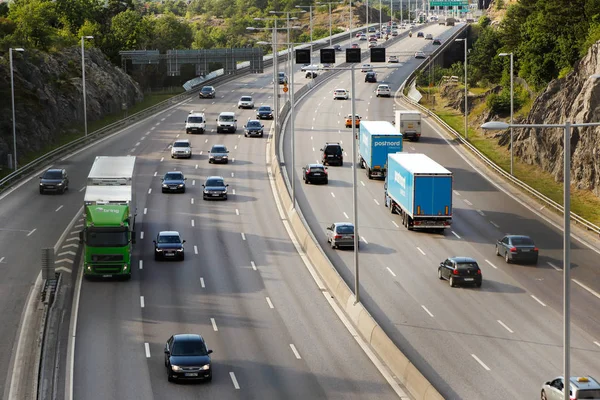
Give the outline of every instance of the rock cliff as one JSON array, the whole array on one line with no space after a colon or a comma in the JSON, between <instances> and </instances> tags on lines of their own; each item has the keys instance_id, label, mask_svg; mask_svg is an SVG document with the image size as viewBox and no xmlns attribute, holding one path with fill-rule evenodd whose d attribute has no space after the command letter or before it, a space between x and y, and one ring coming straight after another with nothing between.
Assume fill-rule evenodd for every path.
<instances>
[{"instance_id":1,"label":"rock cliff","mask_svg":"<svg viewBox=\"0 0 600 400\"><path fill-rule=\"evenodd\" d=\"M81 51L79 47L74 47L52 54L31 50L20 53L13 52L17 149L19 165L23 165L26 156L35 153L60 140L61 136L83 132L83 110L81 64ZM124 102L129 107L143 99L143 94L138 84L119 68L114 66L98 49L90 48L85 51L86 63L86 94L88 123L120 110ZM9 153L13 153L13 134L10 77L9 54L5 52L0 61L0 167L6 167Z\"/></svg>"}]
</instances>

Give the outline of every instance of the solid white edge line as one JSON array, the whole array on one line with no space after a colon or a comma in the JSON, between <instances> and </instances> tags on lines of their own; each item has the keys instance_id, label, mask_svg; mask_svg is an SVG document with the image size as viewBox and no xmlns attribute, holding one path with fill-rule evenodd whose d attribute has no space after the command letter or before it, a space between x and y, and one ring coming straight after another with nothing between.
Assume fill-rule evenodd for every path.
<instances>
[{"instance_id":1,"label":"solid white edge line","mask_svg":"<svg viewBox=\"0 0 600 400\"><path fill-rule=\"evenodd\" d=\"M596 292L592 289L584 284L575 279L572 279L572 281L583 288L596 297L600 299L600 294Z\"/></svg>"},{"instance_id":2,"label":"solid white edge line","mask_svg":"<svg viewBox=\"0 0 600 400\"><path fill-rule=\"evenodd\" d=\"M498 323L502 326L508 331L511 333L514 333L512 329L511 329L504 323L500 320L497 320Z\"/></svg>"},{"instance_id":3,"label":"solid white edge line","mask_svg":"<svg viewBox=\"0 0 600 400\"><path fill-rule=\"evenodd\" d=\"M144 344L146 358L150 358L151 356L150 351L149 344L150 343L146 342Z\"/></svg>"},{"instance_id":4,"label":"solid white edge line","mask_svg":"<svg viewBox=\"0 0 600 400\"><path fill-rule=\"evenodd\" d=\"M419 247L415 247L423 254L421 255L426 255L426 253Z\"/></svg>"},{"instance_id":5,"label":"solid white edge line","mask_svg":"<svg viewBox=\"0 0 600 400\"><path fill-rule=\"evenodd\" d=\"M217 332L218 330L218 326L217 328L216 322L214 318L210 318L212 326L214 331Z\"/></svg>"},{"instance_id":6,"label":"solid white edge line","mask_svg":"<svg viewBox=\"0 0 600 400\"><path fill-rule=\"evenodd\" d=\"M200 277L200 283L202 288L205 288L205 284L204 279L203 277Z\"/></svg>"},{"instance_id":7,"label":"solid white edge line","mask_svg":"<svg viewBox=\"0 0 600 400\"><path fill-rule=\"evenodd\" d=\"M144 296L140 296L140 304L141 308L145 308L145 305Z\"/></svg>"},{"instance_id":8,"label":"solid white edge line","mask_svg":"<svg viewBox=\"0 0 600 400\"><path fill-rule=\"evenodd\" d=\"M391 273L389 274L394 275L392 276L396 277L396 274L388 267L385 268Z\"/></svg>"},{"instance_id":9,"label":"solid white edge line","mask_svg":"<svg viewBox=\"0 0 600 400\"><path fill-rule=\"evenodd\" d=\"M539 299L535 296L533 295L529 295L540 304L545 307L546 307L546 304L544 303Z\"/></svg>"},{"instance_id":10,"label":"solid white edge line","mask_svg":"<svg viewBox=\"0 0 600 400\"><path fill-rule=\"evenodd\" d=\"M471 355L482 367L488 371L490 371L490 368L478 358L475 354L471 354Z\"/></svg>"},{"instance_id":11,"label":"solid white edge line","mask_svg":"<svg viewBox=\"0 0 600 400\"><path fill-rule=\"evenodd\" d=\"M490 260L485 259L485 263L486 262L495 269L497 269L497 268L494 264L489 261Z\"/></svg>"},{"instance_id":12,"label":"solid white edge line","mask_svg":"<svg viewBox=\"0 0 600 400\"><path fill-rule=\"evenodd\" d=\"M434 318L434 315L423 305L420 306L425 310L426 313L430 315L430 317Z\"/></svg>"},{"instance_id":13,"label":"solid white edge line","mask_svg":"<svg viewBox=\"0 0 600 400\"><path fill-rule=\"evenodd\" d=\"M70 343L67 348L67 359L66 363L67 375L65 381L65 400L72 400L73 396L73 386L74 362L76 339L77 325L78 311L82 281L83 271L83 265L80 263L78 276L75 284L70 321L68 340Z\"/></svg>"},{"instance_id":14,"label":"solid white edge line","mask_svg":"<svg viewBox=\"0 0 600 400\"><path fill-rule=\"evenodd\" d=\"M274 306L272 302L269 297L266 297L266 302L268 303L269 307L269 308L274 309Z\"/></svg>"},{"instance_id":15,"label":"solid white edge line","mask_svg":"<svg viewBox=\"0 0 600 400\"><path fill-rule=\"evenodd\" d=\"M299 353L294 344L290 344L290 347L292 351L297 359L301 359L301 357Z\"/></svg>"},{"instance_id":16,"label":"solid white edge line","mask_svg":"<svg viewBox=\"0 0 600 400\"><path fill-rule=\"evenodd\" d=\"M235 375L234 372L229 372L229 374L235 389L238 390L240 389L240 387L237 380Z\"/></svg>"}]
</instances>

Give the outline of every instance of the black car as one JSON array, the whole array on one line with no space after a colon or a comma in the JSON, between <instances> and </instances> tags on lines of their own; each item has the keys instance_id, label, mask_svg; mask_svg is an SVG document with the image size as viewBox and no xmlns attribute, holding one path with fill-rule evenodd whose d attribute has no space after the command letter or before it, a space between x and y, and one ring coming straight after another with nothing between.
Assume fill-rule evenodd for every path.
<instances>
[{"instance_id":1,"label":"black car","mask_svg":"<svg viewBox=\"0 0 600 400\"><path fill-rule=\"evenodd\" d=\"M473 284L477 287L481 287L482 283L482 274L477 262L473 258L467 257L451 257L440 263L438 270L438 277L440 280L447 279L451 287L455 287L459 284Z\"/></svg>"},{"instance_id":2,"label":"black car","mask_svg":"<svg viewBox=\"0 0 600 400\"><path fill-rule=\"evenodd\" d=\"M343 51L342 47L340 46L342 45L336 44L334 46L333 44L333 49L336 51Z\"/></svg>"},{"instance_id":3,"label":"black car","mask_svg":"<svg viewBox=\"0 0 600 400\"><path fill-rule=\"evenodd\" d=\"M534 263L532 264L537 264L538 260L539 251L534 242L530 237L522 235L508 235L497 241L496 246L496 255L504 257L504 258L507 263L520 261Z\"/></svg>"},{"instance_id":4,"label":"black car","mask_svg":"<svg viewBox=\"0 0 600 400\"><path fill-rule=\"evenodd\" d=\"M215 98L216 94L216 91L214 87L212 86L203 86L199 93L199 98Z\"/></svg>"},{"instance_id":5,"label":"black car","mask_svg":"<svg viewBox=\"0 0 600 400\"><path fill-rule=\"evenodd\" d=\"M224 183L224 178L220 176L209 176L203 185L203 200L214 199L220 199L227 200L227 188L229 185Z\"/></svg>"},{"instance_id":6,"label":"black car","mask_svg":"<svg viewBox=\"0 0 600 400\"><path fill-rule=\"evenodd\" d=\"M306 71L305 77L308 79L313 79L317 77L318 75L319 74L315 71L308 71L307 73Z\"/></svg>"},{"instance_id":7,"label":"black car","mask_svg":"<svg viewBox=\"0 0 600 400\"><path fill-rule=\"evenodd\" d=\"M184 260L184 246L185 240L181 240L179 232L175 231L160 231L153 242L154 244L154 252L155 260L170 260L175 259Z\"/></svg>"},{"instance_id":8,"label":"black car","mask_svg":"<svg viewBox=\"0 0 600 400\"><path fill-rule=\"evenodd\" d=\"M441 45L442 43L441 44L441 39L436 38L436 39L433 40L432 44L435 45Z\"/></svg>"},{"instance_id":9,"label":"black car","mask_svg":"<svg viewBox=\"0 0 600 400\"><path fill-rule=\"evenodd\" d=\"M336 165L343 166L343 150L339 143L326 143L324 147L320 151L322 152L321 157L323 165Z\"/></svg>"},{"instance_id":10,"label":"black car","mask_svg":"<svg viewBox=\"0 0 600 400\"><path fill-rule=\"evenodd\" d=\"M417 35L417 37L424 37L424 33L422 32L418 32Z\"/></svg>"},{"instance_id":11,"label":"black car","mask_svg":"<svg viewBox=\"0 0 600 400\"><path fill-rule=\"evenodd\" d=\"M69 181L67 173L65 169L48 169L40 178L39 189L39 193L43 194L47 192L54 192L63 194L68 188Z\"/></svg>"},{"instance_id":12,"label":"black car","mask_svg":"<svg viewBox=\"0 0 600 400\"><path fill-rule=\"evenodd\" d=\"M214 144L209 152L209 163L228 163L228 154L229 152L226 146L224 145L219 144Z\"/></svg>"},{"instance_id":13,"label":"black car","mask_svg":"<svg viewBox=\"0 0 600 400\"><path fill-rule=\"evenodd\" d=\"M245 137L252 136L258 136L263 137L264 131L264 125L262 125L260 121L256 120L248 120L246 124L245 126L244 124L244 133Z\"/></svg>"},{"instance_id":14,"label":"black car","mask_svg":"<svg viewBox=\"0 0 600 400\"><path fill-rule=\"evenodd\" d=\"M327 168L321 164L309 164L303 167L303 179L306 184L313 183L321 183L328 184L328 177Z\"/></svg>"},{"instance_id":15,"label":"black car","mask_svg":"<svg viewBox=\"0 0 600 400\"><path fill-rule=\"evenodd\" d=\"M273 119L274 117L272 108L269 106L260 106L257 111L256 115L257 119Z\"/></svg>"},{"instance_id":16,"label":"black car","mask_svg":"<svg viewBox=\"0 0 600 400\"><path fill-rule=\"evenodd\" d=\"M186 189L185 183L186 179L181 171L172 171L166 173L162 179L162 193L169 192L178 192L185 193Z\"/></svg>"},{"instance_id":17,"label":"black car","mask_svg":"<svg viewBox=\"0 0 600 400\"><path fill-rule=\"evenodd\" d=\"M377 81L376 73L372 71L371 72L367 72L365 75L365 82L367 82L376 83Z\"/></svg>"},{"instance_id":18,"label":"black car","mask_svg":"<svg viewBox=\"0 0 600 400\"><path fill-rule=\"evenodd\" d=\"M170 337L166 343L164 351L165 357L165 366L167 370L167 377L169 382L188 380L202 380L210 382L212 379L212 368L210 355L214 351L207 348L205 341L202 336L195 334L177 334Z\"/></svg>"}]
</instances>

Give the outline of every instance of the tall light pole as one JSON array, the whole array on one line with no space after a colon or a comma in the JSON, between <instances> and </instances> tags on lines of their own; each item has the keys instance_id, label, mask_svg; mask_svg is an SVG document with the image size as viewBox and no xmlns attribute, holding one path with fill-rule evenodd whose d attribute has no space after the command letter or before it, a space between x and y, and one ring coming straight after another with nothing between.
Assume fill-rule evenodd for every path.
<instances>
[{"instance_id":1,"label":"tall light pole","mask_svg":"<svg viewBox=\"0 0 600 400\"><path fill-rule=\"evenodd\" d=\"M382 4L382 0L380 0L379 11L379 30L381 37L382 35Z\"/></svg>"},{"instance_id":2,"label":"tall light pole","mask_svg":"<svg viewBox=\"0 0 600 400\"><path fill-rule=\"evenodd\" d=\"M355 63L351 63L351 102L352 124L352 157L353 179L353 200L354 246L355 285L355 304L360 301L359 286L359 259L358 255L359 245L358 219L357 188L357 171L358 167L357 146L356 118L355 95L356 92L355 87Z\"/></svg>"},{"instance_id":3,"label":"tall light pole","mask_svg":"<svg viewBox=\"0 0 600 400\"><path fill-rule=\"evenodd\" d=\"M310 35L311 49L310 47L311 53L311 63L312 65L313 41L313 8L316 7L312 5L306 6L301 6L297 5L296 8L303 8L301 9L307 8L309 9L310 27Z\"/></svg>"},{"instance_id":4,"label":"tall light pole","mask_svg":"<svg viewBox=\"0 0 600 400\"><path fill-rule=\"evenodd\" d=\"M513 116L514 108L513 101L514 97L513 86L513 53L511 52L509 53L501 53L498 55L502 57L505 56L510 56L510 115L510 124L513 125ZM513 175L513 153L513 129L511 125L510 132L510 174Z\"/></svg>"},{"instance_id":5,"label":"tall light pole","mask_svg":"<svg viewBox=\"0 0 600 400\"><path fill-rule=\"evenodd\" d=\"M342 4L342 1L338 1L334 2L316 2L317 5L328 5L329 7L329 46L332 46L332 14L331 5L334 4Z\"/></svg>"},{"instance_id":6,"label":"tall light pole","mask_svg":"<svg viewBox=\"0 0 600 400\"><path fill-rule=\"evenodd\" d=\"M297 17L290 17L290 14L295 13L305 13L305 10L298 10L296 11L269 11L270 14L285 14L286 16L287 43L290 43L290 20L297 20ZM286 61L287 63L288 75L292 76L293 72L291 68L291 53L290 55L291 50L288 45Z\"/></svg>"},{"instance_id":7,"label":"tall light pole","mask_svg":"<svg viewBox=\"0 0 600 400\"><path fill-rule=\"evenodd\" d=\"M82 36L81 39L82 64L82 78L83 100L84 125L85 136L87 136L88 131L87 124L87 118L86 95L86 89L85 66L85 52L84 39L93 39L93 36Z\"/></svg>"},{"instance_id":8,"label":"tall light pole","mask_svg":"<svg viewBox=\"0 0 600 400\"><path fill-rule=\"evenodd\" d=\"M464 98L465 96L464 105L464 110L465 118L464 122L465 132L465 139L468 140L468 93L467 70L467 37L460 39L455 39L455 41L460 42L464 42L464 67L465 75L464 79L465 91Z\"/></svg>"},{"instance_id":9,"label":"tall light pole","mask_svg":"<svg viewBox=\"0 0 600 400\"><path fill-rule=\"evenodd\" d=\"M9 62L10 66L11 86L11 91L12 113L13 136L14 156L13 154L14 164L14 171L18 170L17 161L17 155L16 132L16 122L15 111L14 88L14 78L13 59L12 52L15 51L20 52L24 52L24 48L9 48Z\"/></svg>"}]
</instances>

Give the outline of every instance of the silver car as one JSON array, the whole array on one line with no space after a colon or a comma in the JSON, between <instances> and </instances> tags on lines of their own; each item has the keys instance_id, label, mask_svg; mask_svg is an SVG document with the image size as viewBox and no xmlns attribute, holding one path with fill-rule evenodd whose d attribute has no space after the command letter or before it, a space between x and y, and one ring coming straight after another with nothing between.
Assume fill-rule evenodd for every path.
<instances>
[{"instance_id":1,"label":"silver car","mask_svg":"<svg viewBox=\"0 0 600 400\"><path fill-rule=\"evenodd\" d=\"M327 241L331 246L333 248L346 247L350 247L354 248L354 225L351 223L342 222L338 222L331 225L327 227L326 233L327 237Z\"/></svg>"},{"instance_id":2,"label":"silver car","mask_svg":"<svg viewBox=\"0 0 600 400\"><path fill-rule=\"evenodd\" d=\"M243 108L250 108L250 109L254 108L254 102L252 96L242 96L239 101L238 104L238 109Z\"/></svg>"},{"instance_id":3,"label":"silver car","mask_svg":"<svg viewBox=\"0 0 600 400\"><path fill-rule=\"evenodd\" d=\"M590 376L585 377L571 377L570 382L570 399L575 400L585 399L596 400L600 400L600 384L597 380ZM541 389L541 394L540 398L543 400L563 400L564 396L563 390L564 388L564 380L562 376L560 376L551 381L545 382Z\"/></svg>"},{"instance_id":4,"label":"silver car","mask_svg":"<svg viewBox=\"0 0 600 400\"><path fill-rule=\"evenodd\" d=\"M209 163L228 163L228 154L229 152L226 146L221 144L214 144L209 152Z\"/></svg>"}]
</instances>

